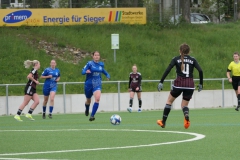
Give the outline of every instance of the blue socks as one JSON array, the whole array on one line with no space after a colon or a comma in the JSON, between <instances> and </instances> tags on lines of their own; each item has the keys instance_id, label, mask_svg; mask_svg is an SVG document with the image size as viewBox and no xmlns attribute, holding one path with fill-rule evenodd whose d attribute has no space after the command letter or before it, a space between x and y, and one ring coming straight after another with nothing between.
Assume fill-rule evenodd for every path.
<instances>
[{"instance_id":1,"label":"blue socks","mask_svg":"<svg viewBox=\"0 0 240 160\"><path fill-rule=\"evenodd\" d=\"M43 106L43 113L46 113L46 106Z\"/></svg>"},{"instance_id":2,"label":"blue socks","mask_svg":"<svg viewBox=\"0 0 240 160\"><path fill-rule=\"evenodd\" d=\"M53 106L50 106L49 109L49 114L52 114L53 108Z\"/></svg>"},{"instance_id":3,"label":"blue socks","mask_svg":"<svg viewBox=\"0 0 240 160\"><path fill-rule=\"evenodd\" d=\"M99 103L97 103L95 102L92 109L91 117L95 117L94 116L98 109Z\"/></svg>"}]
</instances>

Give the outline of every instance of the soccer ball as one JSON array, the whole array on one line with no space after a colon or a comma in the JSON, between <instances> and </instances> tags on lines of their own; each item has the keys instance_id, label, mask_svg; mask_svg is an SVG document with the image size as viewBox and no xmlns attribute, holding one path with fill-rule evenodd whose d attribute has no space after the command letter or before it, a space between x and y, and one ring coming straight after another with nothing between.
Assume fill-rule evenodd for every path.
<instances>
[{"instance_id":1,"label":"soccer ball","mask_svg":"<svg viewBox=\"0 0 240 160\"><path fill-rule=\"evenodd\" d=\"M119 115L115 114L113 115L112 115L110 119L110 123L114 125L119 125L121 122L121 117Z\"/></svg>"}]
</instances>

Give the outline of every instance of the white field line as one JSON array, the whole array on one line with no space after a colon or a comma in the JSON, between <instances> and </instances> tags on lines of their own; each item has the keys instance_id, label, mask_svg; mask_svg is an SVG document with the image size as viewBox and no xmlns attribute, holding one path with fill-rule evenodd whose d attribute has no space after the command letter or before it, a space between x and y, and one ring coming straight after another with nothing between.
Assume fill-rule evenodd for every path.
<instances>
[{"instance_id":1,"label":"white field line","mask_svg":"<svg viewBox=\"0 0 240 160\"><path fill-rule=\"evenodd\" d=\"M181 134L185 134L195 136L195 137L190 139L177 141L168 142L149 144L143 145L129 146L115 147L97 148L82 149L70 150L49 151L35 152L14 153L8 153L0 154L0 156L7 156L26 155L42 154L61 153L75 152L94 151L105 150L122 149L133 148L146 147L159 146L161 145L174 144L186 142L190 142L198 140L205 138L205 135L200 134L196 133L188 132L170 131L149 130L139 130L121 129L61 129L59 130L0 130L0 132L49 132L76 131L84 131L82 130L89 131L95 130L100 131L112 131L135 132L153 132L166 133Z\"/></svg>"}]
</instances>

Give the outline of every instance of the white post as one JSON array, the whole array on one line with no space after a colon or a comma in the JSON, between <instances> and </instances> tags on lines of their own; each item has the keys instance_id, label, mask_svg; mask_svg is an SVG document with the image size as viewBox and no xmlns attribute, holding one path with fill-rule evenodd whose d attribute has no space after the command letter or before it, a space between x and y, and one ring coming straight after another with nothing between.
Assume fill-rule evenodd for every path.
<instances>
[{"instance_id":1,"label":"white post","mask_svg":"<svg viewBox=\"0 0 240 160\"><path fill-rule=\"evenodd\" d=\"M111 34L111 49L115 50L114 51L114 64L116 61L116 49L119 49L119 34Z\"/></svg>"}]
</instances>

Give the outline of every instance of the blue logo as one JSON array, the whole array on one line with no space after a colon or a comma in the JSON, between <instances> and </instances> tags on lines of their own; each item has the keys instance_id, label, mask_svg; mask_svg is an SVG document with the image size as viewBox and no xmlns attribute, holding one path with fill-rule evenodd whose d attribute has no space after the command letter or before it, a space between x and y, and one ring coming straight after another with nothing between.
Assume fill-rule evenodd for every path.
<instances>
[{"instance_id":1,"label":"blue logo","mask_svg":"<svg viewBox=\"0 0 240 160\"><path fill-rule=\"evenodd\" d=\"M9 14L5 16L4 15L3 22L8 23L17 23L25 20L29 18L32 14L32 12L28 10L19 10L21 11L16 11Z\"/></svg>"}]
</instances>

